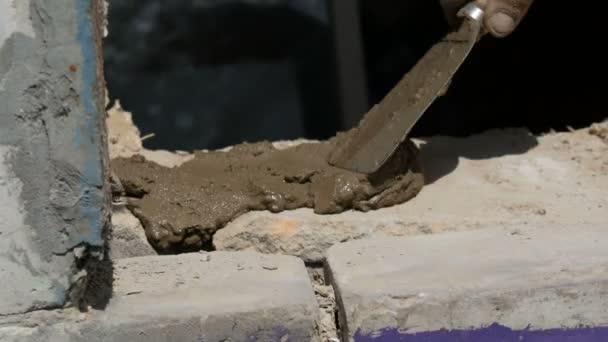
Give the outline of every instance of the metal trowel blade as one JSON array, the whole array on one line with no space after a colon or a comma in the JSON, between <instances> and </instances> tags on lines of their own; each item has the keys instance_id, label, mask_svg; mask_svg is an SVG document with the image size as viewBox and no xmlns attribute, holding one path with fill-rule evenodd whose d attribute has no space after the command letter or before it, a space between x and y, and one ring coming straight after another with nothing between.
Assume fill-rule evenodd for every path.
<instances>
[{"instance_id":1,"label":"metal trowel blade","mask_svg":"<svg viewBox=\"0 0 608 342\"><path fill-rule=\"evenodd\" d=\"M378 170L406 138L411 129L448 84L450 80L465 60L480 36L481 25L478 21L464 17L458 28L448 34L439 42L432 47L424 56L402 79L380 103L376 105L366 114L352 134L342 144L338 144L329 156L328 161L331 165L356 172L369 174Z\"/></svg>"}]
</instances>

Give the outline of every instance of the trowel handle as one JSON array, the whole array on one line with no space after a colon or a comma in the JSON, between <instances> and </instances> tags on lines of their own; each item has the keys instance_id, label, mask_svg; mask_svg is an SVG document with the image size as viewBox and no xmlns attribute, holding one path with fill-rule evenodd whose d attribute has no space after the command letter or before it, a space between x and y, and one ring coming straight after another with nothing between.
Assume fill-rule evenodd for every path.
<instances>
[{"instance_id":1,"label":"trowel handle","mask_svg":"<svg viewBox=\"0 0 608 342\"><path fill-rule=\"evenodd\" d=\"M484 18L485 11L474 2L469 2L468 4L461 8L457 15L460 17L465 17L469 19L478 22L483 27L482 23Z\"/></svg>"},{"instance_id":2,"label":"trowel handle","mask_svg":"<svg viewBox=\"0 0 608 342\"><path fill-rule=\"evenodd\" d=\"M487 32L484 26L484 19L485 11L478 5L473 0L463 7L458 11L457 16L461 18L466 18L466 20L470 21L477 30L478 35L476 40L479 41Z\"/></svg>"},{"instance_id":3,"label":"trowel handle","mask_svg":"<svg viewBox=\"0 0 608 342\"><path fill-rule=\"evenodd\" d=\"M454 28L459 25L459 21L464 17L479 23L481 27L482 25L484 14L484 9L478 5L477 0L438 0L443 10L446 19L449 25Z\"/></svg>"}]
</instances>

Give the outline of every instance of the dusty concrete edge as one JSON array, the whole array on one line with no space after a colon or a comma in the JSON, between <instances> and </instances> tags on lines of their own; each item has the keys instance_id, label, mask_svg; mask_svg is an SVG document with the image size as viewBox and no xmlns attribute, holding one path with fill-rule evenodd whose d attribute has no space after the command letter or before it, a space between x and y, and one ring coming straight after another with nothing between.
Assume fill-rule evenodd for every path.
<instances>
[{"instance_id":1,"label":"dusty concrete edge","mask_svg":"<svg viewBox=\"0 0 608 342\"><path fill-rule=\"evenodd\" d=\"M583 262L573 268L566 266L560 272L573 275L569 277L546 274L539 283L537 279L525 280L526 284L513 290L492 287L471 289L461 292L450 285L440 286L432 291L433 301L427 303L422 299L429 295L421 292L411 297L380 290L378 294L369 293L362 289L353 291L348 284L356 284L362 274L360 270L349 274L349 267L357 268L356 261L344 263L347 258L338 262L337 272L343 273L335 276L330 255L325 266L326 277L334 288L339 315L339 325L344 341L366 342L417 341L431 342L459 340L516 341L523 340L536 342L547 341L608 341L608 312L605 308L608 289L608 279L601 276L601 267L595 266L591 269ZM471 325L439 329L429 328L414 326L404 329L405 320L410 321L411 316L422 315L432 321L431 313L438 314L437 320L453 315L469 315L464 320L460 318L455 321L468 321ZM403 284L404 276L401 272L383 280L389 282L392 277L396 284ZM527 326L512 321L514 316L520 316ZM356 244L362 241L353 241L334 245L334 247ZM524 256L533 264L535 254ZM386 255L371 253L384 261ZM569 253L567 249L554 251L559 254ZM550 312L561 312L554 319ZM383 239L373 239L380 246ZM600 265L598 260L593 260L593 265ZM354 256L356 250L347 250ZM448 233L455 236L463 233ZM395 272L397 268L387 267Z\"/></svg>"},{"instance_id":2,"label":"dusty concrete edge","mask_svg":"<svg viewBox=\"0 0 608 342\"><path fill-rule=\"evenodd\" d=\"M130 278L121 282L114 294L115 298L107 309L82 311L74 307L54 310L42 310L23 314L0 316L0 341L104 341L108 339L115 341L147 341L148 337L160 341L185 340L214 342L228 340L242 341L246 336L256 336L262 341L276 342L293 341L319 342L319 307L305 264L300 258L289 256L272 256L248 252L214 252L208 253L190 253L186 256L175 256L160 268L175 263L176 268L192 267L212 270L231 279L241 277L251 271L251 266L259 273L271 273L267 280L261 280L258 288L238 281L235 286L245 290L245 304L236 304L228 298L226 304L220 297L215 305L203 301L196 302L196 298L174 297L162 297L169 300L140 308L136 303L141 303L140 293L149 293L147 289L142 291L133 291L133 286L138 287ZM166 256L152 256L121 259L117 267L118 278L135 277L147 268L124 267L137 265L158 266L159 260L168 260ZM224 294L231 290L221 289L226 281L218 279L204 282ZM164 283L163 279L174 275L149 273L146 277L155 277ZM259 292L262 297L270 300L260 307L259 298L251 295ZM265 284L276 290L265 289ZM156 290L157 286L151 286L152 293ZM210 288L201 286L201 291ZM195 307L201 310L191 310Z\"/></svg>"},{"instance_id":3,"label":"dusty concrete edge","mask_svg":"<svg viewBox=\"0 0 608 342\"><path fill-rule=\"evenodd\" d=\"M537 323L544 320L543 314L534 312L530 308L525 312L521 312L522 316L528 316L528 327L514 327L498 319L490 323L481 323L467 327L449 329L425 330L407 329L388 324L381 328L368 331L360 327L351 330L345 329L344 336L349 336L351 341L357 342L420 341L430 342L439 341L450 341L459 339L493 341L530 341L534 342L547 341L547 336L551 336L551 341L570 341L567 339L577 337L576 341L584 342L589 341L605 341L608 336L608 322L592 322L584 324L556 325L549 327L533 327ZM561 310L565 308L583 313L586 306L583 299L573 303L563 299L560 294L580 295L582 297L596 297L601 298L601 289L608 287L608 282L582 282L562 286L532 287L514 292L506 296L499 292L485 293L460 300L455 299L452 303L446 304L446 312L448 306L459 307L464 302L469 302L477 303L482 309L487 307L488 302L497 301L499 297L509 305L524 307L534 302L540 307L550 305L555 310ZM369 311L380 312L383 308L380 303L378 309ZM487 315L492 317L492 312Z\"/></svg>"}]
</instances>

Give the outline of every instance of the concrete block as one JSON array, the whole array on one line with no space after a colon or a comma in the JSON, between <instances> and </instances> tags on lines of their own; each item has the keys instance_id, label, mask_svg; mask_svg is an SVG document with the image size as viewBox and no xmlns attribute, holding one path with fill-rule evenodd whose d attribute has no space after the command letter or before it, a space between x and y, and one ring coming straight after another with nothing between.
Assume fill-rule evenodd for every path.
<instances>
[{"instance_id":1,"label":"concrete block","mask_svg":"<svg viewBox=\"0 0 608 342\"><path fill-rule=\"evenodd\" d=\"M506 229L490 229L481 231L449 233L439 235L402 238L360 240L337 245L328 250L328 270L334 285L340 309L340 325L344 337L351 341L601 341L608 339L608 234L605 228L583 229L574 226L566 228L551 228L533 229L523 232Z\"/></svg>"},{"instance_id":2,"label":"concrete block","mask_svg":"<svg viewBox=\"0 0 608 342\"><path fill-rule=\"evenodd\" d=\"M501 227L509 227L525 230L529 227L552 227L556 225L570 225L580 227L608 226L608 197L604 194L608 180L608 145L598 137L599 125L591 129L582 129L573 132L535 136L522 129L495 130L465 138L433 137L416 140L427 184L417 196L403 204L366 213L351 211L335 215L316 215L311 210L303 209L275 214L267 212L250 212L234 220L214 235L214 244L217 249L230 251L251 250L266 253L279 253L299 256L309 263L322 263L325 251L336 243L362 238L412 236Z\"/></svg>"},{"instance_id":3,"label":"concrete block","mask_svg":"<svg viewBox=\"0 0 608 342\"><path fill-rule=\"evenodd\" d=\"M46 1L22 0L0 0L0 251L0 272L3 282L0 292L0 316L42 309L56 308L78 300L86 282L81 267L103 255L104 240L103 235L109 221L109 199L105 172L107 155L104 133L104 87L100 45L103 14L101 0L68 0Z\"/></svg>"},{"instance_id":4,"label":"concrete block","mask_svg":"<svg viewBox=\"0 0 608 342\"><path fill-rule=\"evenodd\" d=\"M0 316L0 341L5 342L23 342L40 341L51 342L70 341L68 335L62 332L64 330L75 323L83 320L85 315L73 308L69 309L47 310L32 311L24 314Z\"/></svg>"},{"instance_id":5,"label":"concrete block","mask_svg":"<svg viewBox=\"0 0 608 342\"><path fill-rule=\"evenodd\" d=\"M103 311L94 310L81 316L67 317L64 321L51 325L39 324L34 328L12 326L0 330L0 337L12 334L23 339L0 339L4 341L36 341L35 336L44 336L45 341L127 342L174 341L178 342L263 341L273 342L296 341L315 341L318 310L312 286L303 262L295 257L281 256L270 256L247 252L237 253L216 252L186 254L175 256L151 256L116 260L114 267L113 297Z\"/></svg>"},{"instance_id":6,"label":"concrete block","mask_svg":"<svg viewBox=\"0 0 608 342\"><path fill-rule=\"evenodd\" d=\"M140 221L127 209L123 206L116 205L113 209L111 218L112 226L112 232L109 244L110 257L112 260L136 257L153 255L157 254L148 242L145 233L144 229Z\"/></svg>"}]
</instances>

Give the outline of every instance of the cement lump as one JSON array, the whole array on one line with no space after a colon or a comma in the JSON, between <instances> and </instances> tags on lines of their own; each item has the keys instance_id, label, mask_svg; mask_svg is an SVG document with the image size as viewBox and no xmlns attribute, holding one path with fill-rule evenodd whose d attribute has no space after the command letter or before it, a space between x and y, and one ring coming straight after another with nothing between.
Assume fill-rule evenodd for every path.
<instances>
[{"instance_id":1,"label":"cement lump","mask_svg":"<svg viewBox=\"0 0 608 342\"><path fill-rule=\"evenodd\" d=\"M329 166L326 162L326 156L332 148L350 133L344 133L326 142L316 143L306 143L280 150L267 142L236 145L228 151L196 152L193 159L173 168L168 168L149 161L144 156L138 155L128 158L115 158L112 162L112 168L121 181L129 198L129 207L143 223L148 238L157 250L164 252L205 248L211 241L212 235L230 221L250 210L266 210L276 212L306 207L321 215L334 214L353 209L364 212L405 202L416 196L423 186L423 177L417 163L417 149L410 141L404 143L390 161L375 174L368 176L347 171Z\"/></svg>"}]
</instances>

